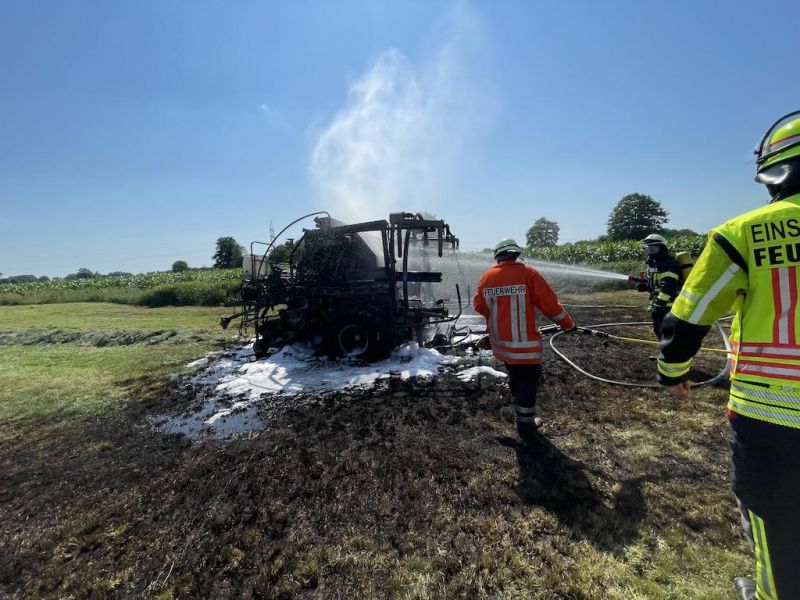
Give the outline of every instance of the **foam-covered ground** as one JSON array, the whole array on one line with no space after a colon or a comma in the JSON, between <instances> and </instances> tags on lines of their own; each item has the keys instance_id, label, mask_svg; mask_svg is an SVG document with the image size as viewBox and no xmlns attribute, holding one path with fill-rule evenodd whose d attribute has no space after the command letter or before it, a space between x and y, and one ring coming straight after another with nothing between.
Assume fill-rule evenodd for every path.
<instances>
[{"instance_id":1,"label":"foam-covered ground","mask_svg":"<svg viewBox=\"0 0 800 600\"><path fill-rule=\"evenodd\" d=\"M194 361L187 366L201 369L190 382L204 390L203 401L184 414L159 417L154 419L158 427L165 432L181 433L195 439L205 436L222 437L262 429L266 424L264 416L270 407L285 402L291 395L295 404L312 397L343 390L369 389L381 380L392 379L430 378L444 371L455 373L460 380L466 382L483 375L505 378L506 374L486 365L475 366L475 361L481 359L482 354L464 353L460 356L442 354L434 349L424 348L415 343L409 343L397 348L386 360L371 363L345 358L331 360L315 355L311 347L301 344L283 347L264 359L256 360L251 345L238 348L216 357L212 356Z\"/></svg>"}]
</instances>

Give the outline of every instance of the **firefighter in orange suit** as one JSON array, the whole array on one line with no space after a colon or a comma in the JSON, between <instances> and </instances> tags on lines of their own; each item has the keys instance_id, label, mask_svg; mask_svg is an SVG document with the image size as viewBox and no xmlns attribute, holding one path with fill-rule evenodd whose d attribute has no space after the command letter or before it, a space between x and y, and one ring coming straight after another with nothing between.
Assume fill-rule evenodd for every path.
<instances>
[{"instance_id":1,"label":"firefighter in orange suit","mask_svg":"<svg viewBox=\"0 0 800 600\"><path fill-rule=\"evenodd\" d=\"M486 318L489 338L494 356L506 365L509 375L509 387L514 400L517 431L524 442L534 442L541 420L534 415L537 387L541 374L541 366L543 353L542 336L536 325L535 317L537 308L566 331L576 331L576 325L559 301L557 295L538 271L516 260L523 251L513 239L507 239L499 243L494 250L494 257L497 263L483 274L479 282L473 302L475 310Z\"/></svg>"},{"instance_id":2,"label":"firefighter in orange suit","mask_svg":"<svg viewBox=\"0 0 800 600\"><path fill-rule=\"evenodd\" d=\"M800 110L777 121L768 131L757 151L757 181L766 185L771 197L771 203L731 219L713 230L702 253L663 323L657 379L679 398L688 399L691 362L710 326L733 309L736 313L730 337L733 344L730 392L727 411L731 426L732 484L742 515L743 526L756 554L756 581L738 577L733 585L742 600L800 600L800 383L800 307L797 302L800 285Z\"/></svg>"}]
</instances>

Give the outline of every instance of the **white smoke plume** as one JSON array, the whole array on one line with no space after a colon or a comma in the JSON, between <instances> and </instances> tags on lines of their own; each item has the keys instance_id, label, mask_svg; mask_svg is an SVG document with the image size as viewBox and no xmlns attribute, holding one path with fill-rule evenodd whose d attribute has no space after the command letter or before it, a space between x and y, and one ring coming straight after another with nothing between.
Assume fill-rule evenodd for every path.
<instances>
[{"instance_id":1,"label":"white smoke plume","mask_svg":"<svg viewBox=\"0 0 800 600\"><path fill-rule=\"evenodd\" d=\"M438 201L446 191L463 150L473 143L487 119L489 100L482 74L486 53L478 18L462 6L450 12L439 29L438 40L428 58L415 63L396 49L388 50L378 57L367 71L354 80L350 87L347 104L319 134L311 159L311 171L321 204L337 218L347 221L360 221L386 217L389 212L400 210L435 211Z\"/></svg>"}]
</instances>

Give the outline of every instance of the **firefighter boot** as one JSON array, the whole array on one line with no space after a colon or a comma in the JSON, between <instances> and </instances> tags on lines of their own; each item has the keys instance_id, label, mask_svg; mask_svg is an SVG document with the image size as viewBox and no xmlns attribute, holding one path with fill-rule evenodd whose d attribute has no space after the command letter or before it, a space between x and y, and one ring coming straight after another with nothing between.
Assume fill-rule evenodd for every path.
<instances>
[{"instance_id":1,"label":"firefighter boot","mask_svg":"<svg viewBox=\"0 0 800 600\"><path fill-rule=\"evenodd\" d=\"M756 591L756 583L751 579L743 577L737 577L734 581L734 588L737 594L737 598L740 600L754 600Z\"/></svg>"},{"instance_id":2,"label":"firefighter boot","mask_svg":"<svg viewBox=\"0 0 800 600\"><path fill-rule=\"evenodd\" d=\"M517 431L520 438L523 442L528 444L536 442L540 435L539 428L542 424L541 418L535 417L532 423L517 423Z\"/></svg>"}]
</instances>

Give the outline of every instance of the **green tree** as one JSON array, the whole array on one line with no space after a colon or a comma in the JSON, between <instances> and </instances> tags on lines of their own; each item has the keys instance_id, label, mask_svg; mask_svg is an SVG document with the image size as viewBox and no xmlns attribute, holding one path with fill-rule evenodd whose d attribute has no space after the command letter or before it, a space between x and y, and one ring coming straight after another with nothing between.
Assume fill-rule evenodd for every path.
<instances>
[{"instance_id":1,"label":"green tree","mask_svg":"<svg viewBox=\"0 0 800 600\"><path fill-rule=\"evenodd\" d=\"M25 275L12 276L4 280L4 282L11 283L29 283L37 281L39 279L34 275L27 274Z\"/></svg>"},{"instance_id":2,"label":"green tree","mask_svg":"<svg viewBox=\"0 0 800 600\"><path fill-rule=\"evenodd\" d=\"M285 242L287 243L275 247L270 253L268 257L268 262L273 265L276 264L287 263L293 246L292 242Z\"/></svg>"},{"instance_id":3,"label":"green tree","mask_svg":"<svg viewBox=\"0 0 800 600\"><path fill-rule=\"evenodd\" d=\"M534 222L533 226L527 231L526 238L528 247L551 247L557 245L560 228L556 222L543 217L541 217Z\"/></svg>"},{"instance_id":4,"label":"green tree","mask_svg":"<svg viewBox=\"0 0 800 600\"><path fill-rule=\"evenodd\" d=\"M660 233L665 237L688 236L696 236L700 235L699 233L687 228L677 229L663 228Z\"/></svg>"},{"instance_id":5,"label":"green tree","mask_svg":"<svg viewBox=\"0 0 800 600\"><path fill-rule=\"evenodd\" d=\"M238 268L242 266L243 253L243 249L236 241L233 237L219 237L216 243L216 249L215 253L212 257L214 261L213 267L218 269L233 268Z\"/></svg>"},{"instance_id":6,"label":"green tree","mask_svg":"<svg viewBox=\"0 0 800 600\"><path fill-rule=\"evenodd\" d=\"M186 271L190 268L187 262L183 260L178 260L173 263L171 268L172 272L181 272Z\"/></svg>"},{"instance_id":7,"label":"green tree","mask_svg":"<svg viewBox=\"0 0 800 600\"><path fill-rule=\"evenodd\" d=\"M68 274L64 279L90 279L95 278L99 276L99 272L94 272L90 269L86 268L79 268L77 272L72 274Z\"/></svg>"},{"instance_id":8,"label":"green tree","mask_svg":"<svg viewBox=\"0 0 800 600\"><path fill-rule=\"evenodd\" d=\"M659 202L644 194L634 193L624 196L613 209L607 222L607 233L608 239L613 240L643 239L647 234L660 232L667 221L668 213Z\"/></svg>"}]
</instances>

